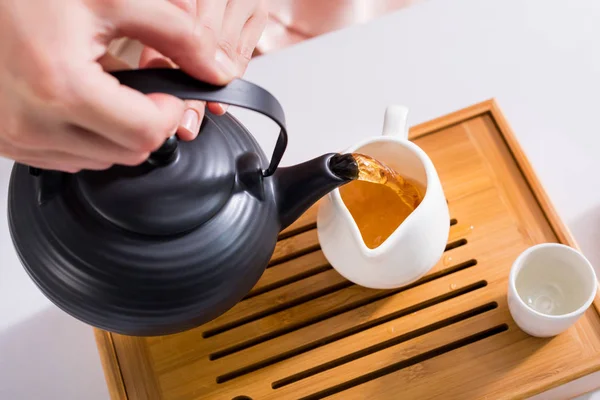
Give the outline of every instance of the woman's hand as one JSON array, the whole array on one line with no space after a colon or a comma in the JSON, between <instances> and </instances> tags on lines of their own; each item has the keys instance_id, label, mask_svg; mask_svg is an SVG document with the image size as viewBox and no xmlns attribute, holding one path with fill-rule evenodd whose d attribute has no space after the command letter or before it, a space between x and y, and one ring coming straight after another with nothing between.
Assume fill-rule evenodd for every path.
<instances>
[{"instance_id":1,"label":"woman's hand","mask_svg":"<svg viewBox=\"0 0 600 400\"><path fill-rule=\"evenodd\" d=\"M238 64L224 57L208 46L218 39L207 39L205 25L199 25L198 20L177 5L166 0L49 0L41 1L1 0L0 8L0 155L35 167L73 172L83 169L105 169L114 164L135 165L141 163L175 131L180 123L185 109L183 101L164 94L145 95L119 84L105 69L118 68L120 63L107 53L107 46L115 37L126 36L138 40L163 54L188 73L201 80L216 84L225 84L234 77ZM218 26L212 19L208 26Z\"/></svg>"},{"instance_id":2,"label":"woman's hand","mask_svg":"<svg viewBox=\"0 0 600 400\"><path fill-rule=\"evenodd\" d=\"M209 58L215 55L217 59L230 68L229 73L237 77L242 76L245 71L267 22L268 14L265 0L168 0L173 4L190 14L195 20L196 32L201 41L200 51ZM204 115L205 103L197 101L187 101L184 114L177 131L180 138L184 140L192 140L197 136L202 119ZM143 50L140 61L140 68L161 67L177 67L177 65L159 52L148 46ZM208 107L211 112L221 116L226 110L226 106L209 102Z\"/></svg>"}]
</instances>

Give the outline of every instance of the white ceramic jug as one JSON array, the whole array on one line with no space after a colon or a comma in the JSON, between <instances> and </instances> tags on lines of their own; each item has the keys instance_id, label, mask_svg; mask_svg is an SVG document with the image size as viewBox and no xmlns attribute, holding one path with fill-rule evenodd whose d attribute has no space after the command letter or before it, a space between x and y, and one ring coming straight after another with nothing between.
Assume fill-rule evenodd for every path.
<instances>
[{"instance_id":1,"label":"white ceramic jug","mask_svg":"<svg viewBox=\"0 0 600 400\"><path fill-rule=\"evenodd\" d=\"M361 153L372 157L389 166L405 177L421 183L427 189L422 202L391 235L377 248L371 249L366 246L355 222L343 201L338 188L331 192L323 199L318 212L317 222L318 236L323 253L333 267L348 280L365 287L383 289L396 288L413 282L428 272L441 258L448 240L450 221L448 207L438 175L431 160L422 149L408 139L407 115L409 110L402 106L391 106L386 109L383 136L374 137L359 143L346 150L350 153Z\"/></svg>"}]
</instances>

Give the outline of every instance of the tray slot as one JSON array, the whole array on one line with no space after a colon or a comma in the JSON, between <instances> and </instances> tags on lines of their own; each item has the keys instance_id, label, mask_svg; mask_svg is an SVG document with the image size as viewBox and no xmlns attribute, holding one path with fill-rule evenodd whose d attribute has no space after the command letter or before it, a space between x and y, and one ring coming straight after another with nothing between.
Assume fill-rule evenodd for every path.
<instances>
[{"instance_id":1,"label":"tray slot","mask_svg":"<svg viewBox=\"0 0 600 400\"><path fill-rule=\"evenodd\" d=\"M383 292L356 286L352 286L334 294L313 301L307 306L298 307L267 317L244 326L204 340L199 330L194 330L174 337L168 336L160 339L154 339L152 348L164 355L156 366L157 370L167 372L182 366L181 360L186 359L186 363L207 361L210 353L242 343L265 334L287 328L295 323L310 319L339 308L354 304L359 301L369 304L346 312L301 329L220 359L227 365L234 365L236 368L262 360L318 340L325 336L350 328L356 325L424 301L439 294L468 285L479 280L486 279L485 268L471 268L476 262L457 254L453 256L457 265L449 267L438 266L431 274L423 278L431 282L422 282L421 286L406 290L378 301L372 298ZM484 265L496 261L483 257ZM224 372L232 369L218 366L217 370ZM471 276L470 270L481 270L475 276ZM220 373L215 373L212 382ZM207 377L211 374L206 371Z\"/></svg>"},{"instance_id":2,"label":"tray slot","mask_svg":"<svg viewBox=\"0 0 600 400\"><path fill-rule=\"evenodd\" d=\"M320 248L316 228L279 241L277 243L272 257L267 267L270 268L279 264L321 249Z\"/></svg>"},{"instance_id":3,"label":"tray slot","mask_svg":"<svg viewBox=\"0 0 600 400\"><path fill-rule=\"evenodd\" d=\"M302 356L302 361L298 360L290 361L271 371L267 378L271 383L327 361L331 361L343 356L427 325L497 300L498 308L483 313L370 354L277 389L272 389L269 384L268 391L261 392L260 398L265 400L290 398L299 399L348 382L379 370L423 354L502 324L508 324L509 331L514 330L502 309L504 302L497 298L496 288L490 285L485 289L476 291L436 306L436 312L432 313L428 310L387 323L385 331L379 327L329 346L329 352L343 344L353 349L336 355L330 354L325 350L320 350ZM440 360L446 363L460 363L465 354L472 354L471 345L460 348L454 355L440 355L422 363L418 363L371 381L368 385L378 387L381 378L391 381L400 380L423 380L430 372L424 365L435 360ZM357 397L346 396L346 392L342 392L332 398L369 398L369 396ZM420 315L440 316L426 321L421 320ZM487 346L498 341L502 342L507 335L503 335L499 340L494 339L487 342ZM447 309L451 304L461 304L455 311ZM397 393L401 393L402 385L395 385ZM234 380L229 383L230 387L234 387L238 381ZM240 382L248 378L252 379L255 375L250 375L246 378L240 378ZM394 335L389 329L395 327L397 331ZM356 389L360 391L363 385L356 385ZM444 308L443 314L436 313ZM318 356L327 355L321 360ZM291 369L285 367L293 365ZM317 362L308 362L316 359ZM348 393L356 391L352 389Z\"/></svg>"},{"instance_id":4,"label":"tray slot","mask_svg":"<svg viewBox=\"0 0 600 400\"><path fill-rule=\"evenodd\" d=\"M276 265L276 268L270 268L266 270L261 278L246 298L247 299L264 292L283 286L282 282L288 281L291 283L303 278L296 279L296 277L308 277L324 271L331 268L322 251L319 250Z\"/></svg>"},{"instance_id":5,"label":"tray slot","mask_svg":"<svg viewBox=\"0 0 600 400\"><path fill-rule=\"evenodd\" d=\"M471 309L474 305L485 304L496 300L496 296L485 287L418 311L328 344L322 345L311 351L305 352L222 384L216 384L216 376L254 364L313 342L320 342L322 338L394 312L402 308L428 300L430 295L446 292L452 287L461 288L472 283L468 276L472 274L468 269L448 276L414 289L368 305L364 307L277 338L215 361L208 361L208 349L217 347L208 340L204 343L198 333L186 335L186 341L172 343L178 347L172 348L169 342L162 342L161 347L168 345L174 358L161 360L160 365L156 365L167 385L163 389L170 392L202 394L210 392L195 392L199 386L209 389L215 399L230 398L242 393L257 399L266 397L266 392L245 391L246 384L250 381L270 389L271 382L300 371L390 338ZM197 374L191 376L189 381L183 380L180 374L186 370L202 371L200 382ZM484 261L477 275L482 279L487 265L495 260ZM185 364L180 364L181 356L187 360ZM200 358L196 358L203 353L207 355ZM277 398L288 398L285 394ZM176 386L169 385L176 382Z\"/></svg>"},{"instance_id":6,"label":"tray slot","mask_svg":"<svg viewBox=\"0 0 600 400\"><path fill-rule=\"evenodd\" d=\"M231 322L206 331L202 333L203 338L208 338L257 320L268 316L308 302L315 299L331 294L353 285L351 282L347 281L340 282L309 294L275 306L265 310Z\"/></svg>"},{"instance_id":7,"label":"tray slot","mask_svg":"<svg viewBox=\"0 0 600 400\"><path fill-rule=\"evenodd\" d=\"M290 236L297 234L312 228L307 228L312 225L312 226L316 227L316 222L318 211L318 203L311 207L299 218L279 234L279 239L283 239Z\"/></svg>"},{"instance_id":8,"label":"tray slot","mask_svg":"<svg viewBox=\"0 0 600 400\"><path fill-rule=\"evenodd\" d=\"M300 226L292 230L285 231L279 234L278 239L278 240L282 240L310 230L315 229L317 228L317 224L316 221L303 226Z\"/></svg>"},{"instance_id":9,"label":"tray slot","mask_svg":"<svg viewBox=\"0 0 600 400\"><path fill-rule=\"evenodd\" d=\"M266 270L261 279L244 299L249 299L258 295L281 287L298 281L328 270L332 268L328 263L320 249L304 254L296 255L296 257L286 261L284 260L272 265ZM456 237L456 233L460 234L463 232L456 232L456 229L451 229L450 240ZM454 217L450 222L450 226L453 227L459 222ZM312 265L315 259L320 259L314 267ZM289 238L295 235L290 235L285 238ZM307 225L311 229L312 225ZM306 262L303 261L305 256Z\"/></svg>"},{"instance_id":10,"label":"tray slot","mask_svg":"<svg viewBox=\"0 0 600 400\"><path fill-rule=\"evenodd\" d=\"M481 281L415 305L353 327L351 328L323 338L322 339L280 354L265 360L217 377L217 383L223 383L235 378L242 376L257 370L318 348L342 339L367 330L385 323L436 305L488 286L486 281ZM279 387L295 382L294 381L279 385ZM369 354L374 351L366 353Z\"/></svg>"},{"instance_id":11,"label":"tray slot","mask_svg":"<svg viewBox=\"0 0 600 400\"><path fill-rule=\"evenodd\" d=\"M274 282L268 285L264 285L258 289L254 290L245 297L242 301L250 299L257 296L280 288L321 273L332 269L332 267L328 264L320 266L311 269L307 269L302 272L284 279Z\"/></svg>"},{"instance_id":12,"label":"tray slot","mask_svg":"<svg viewBox=\"0 0 600 400\"><path fill-rule=\"evenodd\" d=\"M449 251L454 249L465 245L468 243L467 239L463 239L465 238L461 239L448 243L445 249L445 252Z\"/></svg>"},{"instance_id":13,"label":"tray slot","mask_svg":"<svg viewBox=\"0 0 600 400\"><path fill-rule=\"evenodd\" d=\"M251 304L241 302L229 313L225 316L229 321L220 320L218 324L214 324L202 333L202 338L209 338L265 317L311 301L354 285L329 268L321 267L332 277L330 286L319 289L322 285L326 284L325 279L312 271L305 276L312 282L301 285L297 285L296 289L313 289L311 293L302 295L302 290L292 292L298 296L290 299L285 293L276 296L268 290L263 289L261 292L252 294L245 300L253 299ZM415 286L432 280L440 276L439 271L430 274L410 285L396 289L390 292L382 291L391 295ZM449 251L467 244L467 239L459 239L448 244L445 251ZM469 265L457 264L458 270L477 264L475 260L471 260L466 263L475 263ZM264 294L270 298L263 301L255 298L260 294ZM277 284L272 290L278 289L280 293L284 284ZM290 283L294 283L304 280L301 278L290 279ZM260 310L266 302L268 305L266 309ZM236 317L241 314L245 314L247 309L250 314ZM445 269L446 273L451 273L452 269ZM441 276L446 276L443 271Z\"/></svg>"},{"instance_id":14,"label":"tray slot","mask_svg":"<svg viewBox=\"0 0 600 400\"><path fill-rule=\"evenodd\" d=\"M304 255L320 250L320 246L318 240L318 236L316 228L316 222L306 221L308 223L292 231L284 231L279 237L273 256L268 264L267 269L271 268L295 259ZM450 221L450 227L457 225L458 222L456 218L452 218Z\"/></svg>"},{"instance_id":15,"label":"tray slot","mask_svg":"<svg viewBox=\"0 0 600 400\"><path fill-rule=\"evenodd\" d=\"M292 324L286 327L235 345L210 354L209 359L215 360L245 349L252 346L330 318L364 306L374 302L394 295L432 281L477 265L477 261L473 259L467 261L426 276L413 283L397 289L385 291L376 291L374 295L329 311L309 319ZM207 338L241 326L242 325L301 304L354 285L348 281L344 281L330 288L329 293L324 290L313 295L306 296L295 301L273 308L267 312L260 313L258 317L254 318L253 316L241 320L235 321L224 327L217 327L203 333L203 337Z\"/></svg>"},{"instance_id":16,"label":"tray slot","mask_svg":"<svg viewBox=\"0 0 600 400\"><path fill-rule=\"evenodd\" d=\"M334 270L331 269L288 285L251 298L239 303L216 323L208 325L203 330L203 337L207 339L252 322L309 302L332 294L345 288L353 285Z\"/></svg>"},{"instance_id":17,"label":"tray slot","mask_svg":"<svg viewBox=\"0 0 600 400\"><path fill-rule=\"evenodd\" d=\"M400 293L395 294L361 287L354 285L333 294L314 300L306 305L287 310L209 338L204 340L199 329L187 332L176 337L170 336L152 340L153 348L165 355L156 367L159 371L167 371L178 367L182 358L188 363L194 360L208 360L209 354L276 332L289 331L291 326L295 328L291 334L278 335L272 342L260 340L260 344L228 356L222 359L229 365L241 366L261 360L320 339L324 336L350 328L356 325L390 313L398 309L425 301L432 297L486 278L485 268L471 268L481 263L458 254L454 256L456 264L449 267L438 265L435 270L420 281L418 286L414 284ZM333 311L335 316L327 318L320 318L324 314L332 315ZM305 327L297 331L298 322ZM483 257L484 265L488 264L487 257ZM468 271L479 270L474 276ZM306 319L312 321L312 325L305 324ZM167 354L164 349L171 349ZM322 321L314 323L317 318ZM206 341L199 346L200 341Z\"/></svg>"},{"instance_id":18,"label":"tray slot","mask_svg":"<svg viewBox=\"0 0 600 400\"><path fill-rule=\"evenodd\" d=\"M444 345L422 354L396 363L364 375L358 377L338 385L329 388L311 395L303 397L299 400L315 400L324 398L381 377L436 357L499 334L508 330L508 324L501 324L456 341Z\"/></svg>"},{"instance_id":19,"label":"tray slot","mask_svg":"<svg viewBox=\"0 0 600 400\"><path fill-rule=\"evenodd\" d=\"M460 322L495 309L499 306L497 302L491 302L462 313L426 326L361 350L347 355L304 371L279 380L272 383L272 388L277 389L317 374L371 354L396 345L423 335Z\"/></svg>"},{"instance_id":20,"label":"tray slot","mask_svg":"<svg viewBox=\"0 0 600 400\"><path fill-rule=\"evenodd\" d=\"M246 381L261 382L261 391L245 393L257 399L296 399L302 395L307 395L333 385L328 378L322 379L319 374L306 380L316 379L316 389L295 396L286 390L287 386L275 390L271 389L271 383L314 367L407 333L424 327L432 323L446 319L483 305L497 301L497 292L488 286L388 322L298 355L220 384L206 380L204 384L214 386L215 399L229 398L238 393L243 393ZM214 362L215 370L223 374L264 360L267 356L260 357L267 352L262 349L254 348L246 352L239 353L230 359L226 358L206 364L209 369ZM506 317L496 309L483 315L496 314L493 320L479 321L477 329L482 330L506 321ZM392 300L384 300L371 306L374 310L386 308L385 312L378 315L384 315L398 309L391 304ZM414 342L417 338L396 346L407 348L401 351L405 357L417 355ZM314 328L310 327L293 335L304 336L318 328L325 334L332 331L329 326L334 327L336 323ZM281 338L262 347L280 352L287 347ZM377 363L367 363L354 371L354 376L377 369ZM440 333L442 344L452 341L447 331L441 328ZM462 328L461 322L448 328L453 334L460 333ZM390 361L400 361L399 353L392 349L394 355ZM428 344L433 333L425 334L424 344ZM394 301L404 303L400 294ZM288 342L292 339L292 349L298 346L293 346L294 338L287 338ZM207 380L210 375L209 370L205 370ZM288 386L302 385L301 381ZM267 396L272 390L275 395L272 397ZM342 323L344 315L337 319ZM321 340L321 337L315 337L313 341ZM499 308L503 305L502 301L498 301ZM421 351L429 350L437 344ZM466 333L456 339L467 336ZM384 359L390 359L388 354ZM446 282L445 288L450 287ZM328 370L322 374L329 374Z\"/></svg>"}]
</instances>

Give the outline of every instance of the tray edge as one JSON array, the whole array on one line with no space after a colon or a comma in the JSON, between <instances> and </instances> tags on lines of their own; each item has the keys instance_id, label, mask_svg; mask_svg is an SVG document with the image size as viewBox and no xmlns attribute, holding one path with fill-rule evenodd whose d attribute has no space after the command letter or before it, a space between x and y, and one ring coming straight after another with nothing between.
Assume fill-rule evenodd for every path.
<instances>
[{"instance_id":1,"label":"tray edge","mask_svg":"<svg viewBox=\"0 0 600 400\"><path fill-rule=\"evenodd\" d=\"M118 358L111 333L97 328L93 328L98 352L100 356L106 382L111 400L128 400L128 398L122 374L119 365Z\"/></svg>"},{"instance_id":2,"label":"tray edge","mask_svg":"<svg viewBox=\"0 0 600 400\"><path fill-rule=\"evenodd\" d=\"M489 114L496 125L512 156L540 208L559 242L580 249L570 231L560 218L514 134L503 114L495 98L491 98L426 122L411 127L409 131L409 139L413 140L485 114ZM121 371L119 367L118 357L110 332L103 331L97 328L93 328L111 400L129 400ZM549 385L522 393L524 398L530 397L584 376L598 370L598 367L589 366L570 376L568 380L558 380ZM600 316L600 293L598 293L593 303L594 308Z\"/></svg>"}]
</instances>

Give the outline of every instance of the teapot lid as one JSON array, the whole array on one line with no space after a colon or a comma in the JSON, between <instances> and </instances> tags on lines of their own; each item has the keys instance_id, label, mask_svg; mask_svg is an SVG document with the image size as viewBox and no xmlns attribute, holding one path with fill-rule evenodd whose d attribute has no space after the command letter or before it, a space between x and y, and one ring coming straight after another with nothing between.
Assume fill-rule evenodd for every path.
<instances>
[{"instance_id":1,"label":"teapot lid","mask_svg":"<svg viewBox=\"0 0 600 400\"><path fill-rule=\"evenodd\" d=\"M123 229L145 235L173 235L183 233L201 225L217 213L230 197L235 181L235 167L234 158L225 134L215 122L212 117L207 115L195 140L188 142L178 142L177 138L172 137L144 163L136 167L114 166L107 170L99 171L86 170L74 175L75 184L84 202L96 213Z\"/></svg>"}]
</instances>

